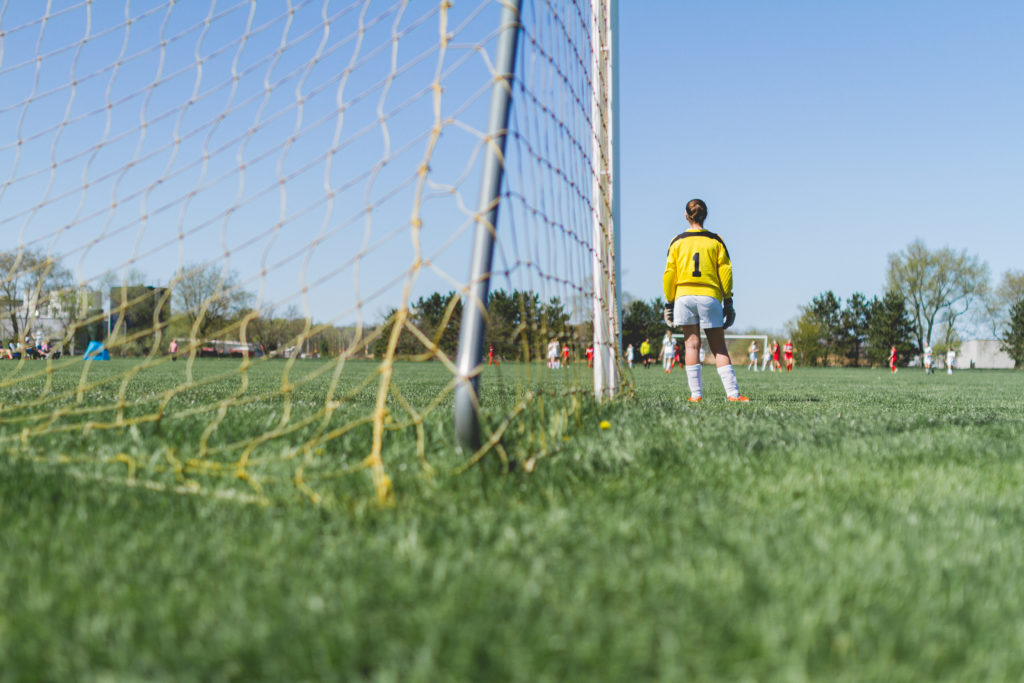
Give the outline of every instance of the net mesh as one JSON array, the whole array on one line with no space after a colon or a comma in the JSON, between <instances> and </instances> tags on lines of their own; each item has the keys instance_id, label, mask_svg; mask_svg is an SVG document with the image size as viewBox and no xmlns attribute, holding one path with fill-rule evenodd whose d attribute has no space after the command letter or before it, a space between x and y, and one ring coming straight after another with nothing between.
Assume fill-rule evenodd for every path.
<instances>
[{"instance_id":1,"label":"net mesh","mask_svg":"<svg viewBox=\"0 0 1024 683\"><path fill-rule=\"evenodd\" d=\"M586 358L592 313L592 223L596 210L592 140L605 123L592 115L590 3L538 0L524 2L494 270L481 398L488 444L477 454L457 453L449 425L455 349L476 212L496 43L500 30L501 2L157 1L27 3L10 0L0 10L0 131L0 234L0 334L5 342L0 372L0 453L59 466L78 477L260 501L297 494L319 503L336 502L372 482L382 501L391 498L395 473L422 475L441 467L463 469L491 452L506 460L547 455L592 392ZM548 349L556 341L561 372L549 369Z\"/></svg>"}]
</instances>

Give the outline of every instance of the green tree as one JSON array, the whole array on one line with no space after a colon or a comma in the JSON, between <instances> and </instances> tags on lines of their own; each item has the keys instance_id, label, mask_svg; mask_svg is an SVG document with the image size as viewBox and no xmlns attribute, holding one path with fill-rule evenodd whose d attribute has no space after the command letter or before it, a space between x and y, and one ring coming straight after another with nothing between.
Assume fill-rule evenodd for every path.
<instances>
[{"instance_id":1,"label":"green tree","mask_svg":"<svg viewBox=\"0 0 1024 683\"><path fill-rule=\"evenodd\" d=\"M1024 297L1023 297L1012 305L1009 312L1008 321L1003 333L1001 348L1014 360L1015 368L1024 368Z\"/></svg>"},{"instance_id":2,"label":"green tree","mask_svg":"<svg viewBox=\"0 0 1024 683\"><path fill-rule=\"evenodd\" d=\"M841 313L840 318L841 335L839 343L840 349L846 358L852 361L854 366L859 366L867 338L871 302L862 294L857 292L851 295Z\"/></svg>"},{"instance_id":3,"label":"green tree","mask_svg":"<svg viewBox=\"0 0 1024 683\"><path fill-rule=\"evenodd\" d=\"M965 251L957 252L947 247L932 251L920 240L915 240L904 251L889 255L887 280L889 289L902 293L908 307L918 349L930 344L937 324L954 327L959 319L971 310L973 304L983 301L988 293L989 267Z\"/></svg>"},{"instance_id":4,"label":"green tree","mask_svg":"<svg viewBox=\"0 0 1024 683\"><path fill-rule=\"evenodd\" d=\"M552 336L559 337L565 337L571 334L569 323L570 315L565 309L564 305L558 297L552 297L548 302L541 307L541 319L542 329L548 330Z\"/></svg>"},{"instance_id":5,"label":"green tree","mask_svg":"<svg viewBox=\"0 0 1024 683\"><path fill-rule=\"evenodd\" d=\"M916 346L914 324L910 317L906 301L899 291L889 290L881 299L873 298L869 310L867 332L866 356L874 364L885 364L891 347L895 345L898 351L900 362L904 364L915 354L920 351L920 347Z\"/></svg>"},{"instance_id":6,"label":"green tree","mask_svg":"<svg viewBox=\"0 0 1024 683\"><path fill-rule=\"evenodd\" d=\"M552 333L544 323L542 315L543 307L537 292L516 290L513 295L520 312L522 329L521 333L524 337L523 343L528 350L530 358L544 358L546 345L552 335Z\"/></svg>"},{"instance_id":7,"label":"green tree","mask_svg":"<svg viewBox=\"0 0 1024 683\"><path fill-rule=\"evenodd\" d=\"M518 357L523 349L517 348L517 339L520 343L524 339L520 303L513 295L502 289L498 289L490 293L488 300L487 322L485 336L485 347L493 346L499 359L510 359Z\"/></svg>"},{"instance_id":8,"label":"green tree","mask_svg":"<svg viewBox=\"0 0 1024 683\"><path fill-rule=\"evenodd\" d=\"M553 337L558 337L562 342L580 346L591 328L587 321L573 325L561 300L555 297L543 304L536 292L516 290L510 293L500 289L489 294L484 351L492 344L500 358L511 359L543 358L547 343ZM433 340L444 353L451 358L457 350L463 303L454 291L443 295L436 292L418 299L410 308L408 316L410 323ZM396 351L398 355L419 355L429 352L429 348L406 328L400 334ZM381 333L374 343L374 354L379 358L385 353L389 342L391 327L397 315L397 309L391 308L378 328Z\"/></svg>"},{"instance_id":9,"label":"green tree","mask_svg":"<svg viewBox=\"0 0 1024 683\"><path fill-rule=\"evenodd\" d=\"M802 364L812 365L821 364L827 365L838 348L843 335L843 324L841 312L841 300L830 290L812 299L809 304L799 307L800 315L787 327L787 333L793 341Z\"/></svg>"},{"instance_id":10,"label":"green tree","mask_svg":"<svg viewBox=\"0 0 1024 683\"><path fill-rule=\"evenodd\" d=\"M374 342L373 349L374 356L379 359L385 356L398 315L398 308L390 308L385 314L381 323L378 328L379 335ZM422 348L409 332L404 329L399 332L398 341L395 350L395 355L411 355L419 352Z\"/></svg>"},{"instance_id":11,"label":"green tree","mask_svg":"<svg viewBox=\"0 0 1024 683\"><path fill-rule=\"evenodd\" d=\"M422 333L431 338L432 342L444 353L450 357L454 356L457 348L462 314L462 299L452 290L445 295L435 292L416 301L412 308L412 322ZM421 341L417 340L423 351L428 350Z\"/></svg>"},{"instance_id":12,"label":"green tree","mask_svg":"<svg viewBox=\"0 0 1024 683\"><path fill-rule=\"evenodd\" d=\"M626 308L623 314L622 331L622 340L624 345L632 344L636 350L644 339L660 339L664 332L665 326L663 319L664 300L659 297L649 301L639 300L633 300Z\"/></svg>"},{"instance_id":13,"label":"green tree","mask_svg":"<svg viewBox=\"0 0 1024 683\"><path fill-rule=\"evenodd\" d=\"M823 328L819 321L808 311L808 307L801 307L801 314L787 326L787 334L793 342L801 365L816 365L822 362L825 357L825 350L821 342L823 334ZM762 353L770 353L769 349L763 349Z\"/></svg>"},{"instance_id":14,"label":"green tree","mask_svg":"<svg viewBox=\"0 0 1024 683\"><path fill-rule=\"evenodd\" d=\"M809 308L810 312L820 327L821 334L819 343L823 349L825 364L828 364L839 345L843 336L843 328L841 310L841 299L835 296L836 295L830 290L811 300Z\"/></svg>"},{"instance_id":15,"label":"green tree","mask_svg":"<svg viewBox=\"0 0 1024 683\"><path fill-rule=\"evenodd\" d=\"M544 308L535 292L516 290L510 293L503 290L496 290L490 294L488 302L487 325L485 337L485 346L493 346L497 355L502 359L525 360L543 357L543 351L547 343L550 332L546 327L541 315Z\"/></svg>"},{"instance_id":16,"label":"green tree","mask_svg":"<svg viewBox=\"0 0 1024 683\"><path fill-rule=\"evenodd\" d=\"M420 298L409 307L406 321L430 339L432 344L450 358L454 356L457 349L462 312L461 298L454 291L443 294L435 292ZM404 328L400 332L395 352L399 356L433 357L432 346L425 343L408 329ZM398 309L392 308L387 313L382 324L382 333L374 343L374 355L379 358L385 354L389 343L393 324L397 319Z\"/></svg>"}]
</instances>

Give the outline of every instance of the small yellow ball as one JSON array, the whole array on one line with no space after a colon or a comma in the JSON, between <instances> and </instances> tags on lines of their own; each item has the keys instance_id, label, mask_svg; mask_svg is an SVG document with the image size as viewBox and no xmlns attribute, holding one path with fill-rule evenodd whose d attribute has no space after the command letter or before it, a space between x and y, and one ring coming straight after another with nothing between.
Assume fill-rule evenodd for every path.
<instances>
[{"instance_id":1,"label":"small yellow ball","mask_svg":"<svg viewBox=\"0 0 1024 683\"><path fill-rule=\"evenodd\" d=\"M601 429L610 429L611 427L611 423L606 420L602 420L599 425Z\"/></svg>"}]
</instances>

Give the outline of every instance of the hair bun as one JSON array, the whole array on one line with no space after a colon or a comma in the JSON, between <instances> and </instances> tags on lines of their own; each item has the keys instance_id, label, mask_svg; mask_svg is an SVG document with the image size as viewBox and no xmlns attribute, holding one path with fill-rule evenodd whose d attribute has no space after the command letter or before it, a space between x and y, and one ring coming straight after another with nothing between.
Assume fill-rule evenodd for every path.
<instances>
[{"instance_id":1,"label":"hair bun","mask_svg":"<svg viewBox=\"0 0 1024 683\"><path fill-rule=\"evenodd\" d=\"M707 207L705 202L700 199L691 199L686 206L686 215L688 220L702 226L707 215Z\"/></svg>"}]
</instances>

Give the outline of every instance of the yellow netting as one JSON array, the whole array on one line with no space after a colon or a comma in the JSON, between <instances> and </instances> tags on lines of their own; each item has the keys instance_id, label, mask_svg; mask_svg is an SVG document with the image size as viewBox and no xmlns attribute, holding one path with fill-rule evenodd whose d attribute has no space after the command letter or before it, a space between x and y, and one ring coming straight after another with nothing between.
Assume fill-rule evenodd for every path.
<instances>
[{"instance_id":1,"label":"yellow netting","mask_svg":"<svg viewBox=\"0 0 1024 683\"><path fill-rule=\"evenodd\" d=\"M493 301L482 378L486 445L475 455L455 451L450 426L454 347L466 283L491 87L498 77L492 64L502 4L496 1L327 2L67 2L3 2L0 42L0 131L0 239L0 454L64 466L75 475L175 491L269 501L271 490L297 492L315 502L339 501L368 476L380 500L390 500L395 473L466 468L491 452L504 460L554 453L592 393L585 355L593 312L592 218L609 199L594 199L594 135L608 123L593 118L590 3L533 0L524 6L492 286ZM571 348L569 370L549 370L548 345ZM103 345L85 360L90 341Z\"/></svg>"}]
</instances>

